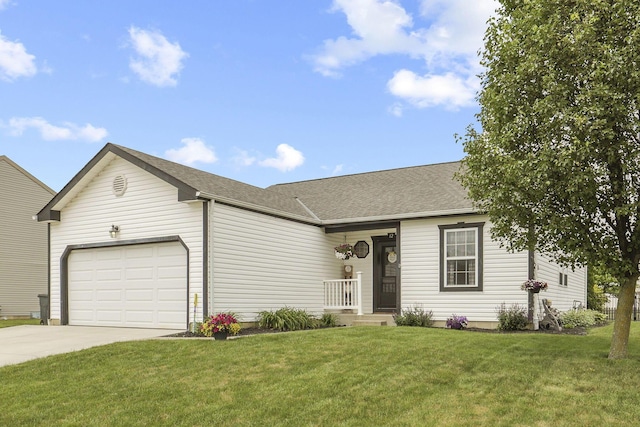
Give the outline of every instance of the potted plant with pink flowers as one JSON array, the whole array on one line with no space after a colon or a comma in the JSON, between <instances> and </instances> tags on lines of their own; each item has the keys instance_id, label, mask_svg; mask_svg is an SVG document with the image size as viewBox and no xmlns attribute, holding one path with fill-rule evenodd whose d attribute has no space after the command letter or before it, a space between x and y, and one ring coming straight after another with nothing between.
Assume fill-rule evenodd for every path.
<instances>
[{"instance_id":1,"label":"potted plant with pink flowers","mask_svg":"<svg viewBox=\"0 0 640 427\"><path fill-rule=\"evenodd\" d=\"M336 258L343 260L347 260L351 258L351 257L355 257L355 254L354 249L352 245L348 243L344 243L334 248L334 251Z\"/></svg>"},{"instance_id":2,"label":"potted plant with pink flowers","mask_svg":"<svg viewBox=\"0 0 640 427\"><path fill-rule=\"evenodd\" d=\"M236 335L240 332L241 327L237 319L233 314L227 313L218 313L218 314L210 316L207 320L203 322L200 329L203 335L209 337L213 337L217 340L225 340L229 334L232 335Z\"/></svg>"},{"instance_id":3,"label":"potted plant with pink flowers","mask_svg":"<svg viewBox=\"0 0 640 427\"><path fill-rule=\"evenodd\" d=\"M532 293L538 293L542 290L546 290L548 288L548 284L545 282L537 280L531 279L529 279L522 284L521 287L522 290L526 290Z\"/></svg>"}]
</instances>

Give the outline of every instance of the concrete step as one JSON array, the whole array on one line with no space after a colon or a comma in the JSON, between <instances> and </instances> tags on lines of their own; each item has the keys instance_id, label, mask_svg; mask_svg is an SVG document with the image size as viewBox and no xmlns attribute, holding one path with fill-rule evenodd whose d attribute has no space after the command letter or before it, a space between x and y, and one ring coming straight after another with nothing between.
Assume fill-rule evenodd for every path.
<instances>
[{"instance_id":1,"label":"concrete step","mask_svg":"<svg viewBox=\"0 0 640 427\"><path fill-rule=\"evenodd\" d=\"M393 315L389 314L383 314L379 313L373 314L366 314L359 316L355 314L351 314L341 313L343 314L338 314L339 324L350 326L396 326Z\"/></svg>"},{"instance_id":2,"label":"concrete step","mask_svg":"<svg viewBox=\"0 0 640 427\"><path fill-rule=\"evenodd\" d=\"M387 321L383 320L356 320L352 321L352 326L387 326Z\"/></svg>"}]
</instances>

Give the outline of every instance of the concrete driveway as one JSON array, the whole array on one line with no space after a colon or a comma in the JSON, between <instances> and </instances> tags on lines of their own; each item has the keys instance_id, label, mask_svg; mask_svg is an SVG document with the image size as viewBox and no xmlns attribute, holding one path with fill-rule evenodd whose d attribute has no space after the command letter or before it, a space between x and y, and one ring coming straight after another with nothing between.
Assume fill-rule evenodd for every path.
<instances>
[{"instance_id":1,"label":"concrete driveway","mask_svg":"<svg viewBox=\"0 0 640 427\"><path fill-rule=\"evenodd\" d=\"M174 330L144 329L100 327L64 326L23 325L14 327L0 328L0 366L15 364L52 355L76 351L96 346L104 345L116 342L151 339L184 331Z\"/></svg>"}]
</instances>

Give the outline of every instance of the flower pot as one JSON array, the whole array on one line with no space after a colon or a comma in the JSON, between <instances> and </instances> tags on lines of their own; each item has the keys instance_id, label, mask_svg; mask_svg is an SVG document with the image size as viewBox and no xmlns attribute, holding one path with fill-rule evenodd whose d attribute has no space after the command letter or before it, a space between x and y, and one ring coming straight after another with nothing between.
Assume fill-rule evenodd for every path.
<instances>
[{"instance_id":1,"label":"flower pot","mask_svg":"<svg viewBox=\"0 0 640 427\"><path fill-rule=\"evenodd\" d=\"M214 340L226 340L228 335L228 332L226 331L217 331L219 332L214 332L214 335L213 333Z\"/></svg>"},{"instance_id":2,"label":"flower pot","mask_svg":"<svg viewBox=\"0 0 640 427\"><path fill-rule=\"evenodd\" d=\"M529 291L532 293L538 293L540 292L540 288L536 289L530 289Z\"/></svg>"}]
</instances>

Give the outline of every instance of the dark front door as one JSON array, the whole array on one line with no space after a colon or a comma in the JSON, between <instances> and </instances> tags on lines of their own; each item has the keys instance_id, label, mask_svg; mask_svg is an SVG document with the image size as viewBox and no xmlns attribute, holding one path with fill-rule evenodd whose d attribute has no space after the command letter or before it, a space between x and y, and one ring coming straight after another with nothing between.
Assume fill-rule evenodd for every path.
<instances>
[{"instance_id":1,"label":"dark front door","mask_svg":"<svg viewBox=\"0 0 640 427\"><path fill-rule=\"evenodd\" d=\"M387 237L374 237L374 311L379 312L391 312L396 311L397 307L399 267L399 257L397 252L396 241Z\"/></svg>"}]
</instances>

